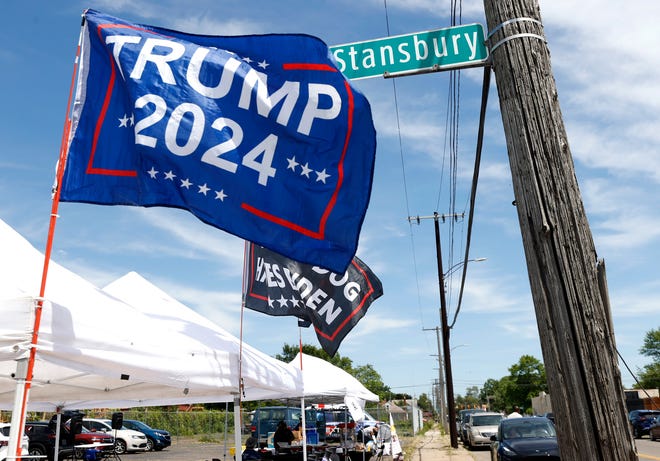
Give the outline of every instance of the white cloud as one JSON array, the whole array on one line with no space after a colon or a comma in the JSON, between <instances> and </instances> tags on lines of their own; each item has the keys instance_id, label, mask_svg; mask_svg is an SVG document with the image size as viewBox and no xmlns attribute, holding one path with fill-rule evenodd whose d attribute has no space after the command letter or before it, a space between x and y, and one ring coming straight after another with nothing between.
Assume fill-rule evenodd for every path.
<instances>
[{"instance_id":1,"label":"white cloud","mask_svg":"<svg viewBox=\"0 0 660 461\"><path fill-rule=\"evenodd\" d=\"M529 291L528 280L518 278L511 274L504 273L497 276L492 276L492 269L488 271L470 268L466 282L461 310L462 313L472 314L477 313L484 313L496 315L517 316L534 308ZM455 293L453 297L458 301L458 292L460 285L460 275L454 278L452 288ZM487 265L489 261L484 261L481 265ZM501 262L495 261L498 266Z\"/></svg>"},{"instance_id":2,"label":"white cloud","mask_svg":"<svg viewBox=\"0 0 660 461\"><path fill-rule=\"evenodd\" d=\"M388 8L395 10L405 10L419 13L420 12L427 13L431 16L444 18L449 17L451 2L447 0L396 0L394 1L390 0L387 4ZM461 9L463 15L468 16L483 16L483 3L478 0L467 0L460 3ZM380 0L370 0L376 5L382 6L383 2Z\"/></svg>"},{"instance_id":3,"label":"white cloud","mask_svg":"<svg viewBox=\"0 0 660 461\"><path fill-rule=\"evenodd\" d=\"M239 330L240 322L241 298L241 289L239 285L236 291L219 291L196 288L188 284L182 284L175 281L160 278L155 280L156 285L168 294L228 331L236 335Z\"/></svg>"},{"instance_id":4,"label":"white cloud","mask_svg":"<svg viewBox=\"0 0 660 461\"><path fill-rule=\"evenodd\" d=\"M192 252L191 256L217 260L218 265L229 266L233 272L240 273L242 269L244 241L226 232L201 222L187 213L177 210L161 209L146 209L138 208L137 211L146 224L159 229L176 239L176 246L180 245Z\"/></svg>"},{"instance_id":5,"label":"white cloud","mask_svg":"<svg viewBox=\"0 0 660 461\"><path fill-rule=\"evenodd\" d=\"M654 203L648 201L648 192L640 188L637 183L618 183L601 178L584 181L582 192L586 207L590 214L596 217L592 226L595 238L602 250L618 253L660 241L660 218L655 211Z\"/></svg>"},{"instance_id":6,"label":"white cloud","mask_svg":"<svg viewBox=\"0 0 660 461\"><path fill-rule=\"evenodd\" d=\"M219 21L206 15L186 15L175 20L171 27L172 28L197 34L220 35L243 35L263 33L264 26L260 23L247 20L231 19L224 21Z\"/></svg>"},{"instance_id":7,"label":"white cloud","mask_svg":"<svg viewBox=\"0 0 660 461\"><path fill-rule=\"evenodd\" d=\"M391 334L391 332L406 328L415 325L417 322L408 318L398 317L400 318L394 318L388 315L381 313L378 306L374 306L376 309L370 309L366 315L362 318L356 327L350 333L352 340L371 335L384 335Z\"/></svg>"}]
</instances>

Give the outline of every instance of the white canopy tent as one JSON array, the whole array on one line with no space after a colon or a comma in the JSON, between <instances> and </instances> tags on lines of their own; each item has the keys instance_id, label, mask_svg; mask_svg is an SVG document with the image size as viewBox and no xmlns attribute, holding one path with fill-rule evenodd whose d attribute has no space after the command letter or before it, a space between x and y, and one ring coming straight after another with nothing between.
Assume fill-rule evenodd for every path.
<instances>
[{"instance_id":1,"label":"white canopy tent","mask_svg":"<svg viewBox=\"0 0 660 461\"><path fill-rule=\"evenodd\" d=\"M300 369L302 363L303 386L304 390L303 395L307 400L317 400L330 403L345 401L345 397L350 397L367 401L379 401L378 396L369 390L358 380L344 370L320 358L300 353L289 363Z\"/></svg>"},{"instance_id":2,"label":"white canopy tent","mask_svg":"<svg viewBox=\"0 0 660 461\"><path fill-rule=\"evenodd\" d=\"M238 339L210 320L199 314L174 298L135 272L131 272L106 286L103 291L128 304L132 305L157 325L161 325L169 331L174 331L192 339L200 344L216 350L232 351L241 357L241 367L240 374L245 384L243 400L256 400L278 398L290 395L299 395L303 392L302 375L295 367L270 357Z\"/></svg>"},{"instance_id":3,"label":"white canopy tent","mask_svg":"<svg viewBox=\"0 0 660 461\"><path fill-rule=\"evenodd\" d=\"M242 351L238 340L203 318L194 320L192 315L167 321L145 309L128 304L94 286L82 278L51 261L49 268L33 378L27 406L29 410L53 411L69 408L74 409L163 405L186 403L236 401L241 381L244 387L244 399L274 398L283 394L302 393L302 379L299 370L245 345ZM23 386L15 379L22 374L29 353L34 322L36 297L39 292L44 256L8 225L0 219L0 253L3 257L0 267L0 311L4 319L0 324L0 408L17 410L17 389ZM239 371L241 353L243 374Z\"/></svg>"},{"instance_id":4,"label":"white canopy tent","mask_svg":"<svg viewBox=\"0 0 660 461\"><path fill-rule=\"evenodd\" d=\"M154 304L140 307L125 303L57 264L51 261L39 336L37 359L28 408L34 410L53 410L57 407L82 409L113 405L118 407L160 405L183 403L232 401L238 390L240 341L193 311L177 319L175 312L168 321L155 313ZM0 325L0 408L10 408L16 383L12 375L16 370L15 360L27 357L33 328L35 296L38 292L44 256L0 219L0 253L4 256L0 269L0 310L4 318ZM302 392L302 382L299 370L243 344L242 375L246 401Z\"/></svg>"}]
</instances>

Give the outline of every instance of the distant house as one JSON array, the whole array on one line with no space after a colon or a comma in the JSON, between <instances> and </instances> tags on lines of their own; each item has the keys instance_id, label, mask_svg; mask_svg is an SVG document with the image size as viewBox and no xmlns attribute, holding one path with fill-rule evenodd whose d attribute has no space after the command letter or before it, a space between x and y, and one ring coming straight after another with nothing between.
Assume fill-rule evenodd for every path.
<instances>
[{"instance_id":1,"label":"distant house","mask_svg":"<svg viewBox=\"0 0 660 461\"><path fill-rule=\"evenodd\" d=\"M660 389L631 389L629 390L624 390L626 408L628 412L640 409L654 409L660 407ZM542 391L538 397L532 397L532 406L534 414L543 414L552 412L552 405L550 395Z\"/></svg>"},{"instance_id":2,"label":"distant house","mask_svg":"<svg viewBox=\"0 0 660 461\"><path fill-rule=\"evenodd\" d=\"M405 415L408 415L407 414L406 410L392 401L393 402L389 402L390 408L390 412L392 413L393 417L394 418L398 417L401 418L405 418L404 414Z\"/></svg>"},{"instance_id":3,"label":"distant house","mask_svg":"<svg viewBox=\"0 0 660 461\"><path fill-rule=\"evenodd\" d=\"M660 393L659 389L633 389L629 390L624 390L626 401L626 407L628 411L643 409L652 409L660 407Z\"/></svg>"},{"instance_id":4,"label":"distant house","mask_svg":"<svg viewBox=\"0 0 660 461\"><path fill-rule=\"evenodd\" d=\"M542 391L537 397L532 397L532 406L533 414L538 415L543 415L547 413L552 413L552 403L550 397L550 395Z\"/></svg>"}]
</instances>

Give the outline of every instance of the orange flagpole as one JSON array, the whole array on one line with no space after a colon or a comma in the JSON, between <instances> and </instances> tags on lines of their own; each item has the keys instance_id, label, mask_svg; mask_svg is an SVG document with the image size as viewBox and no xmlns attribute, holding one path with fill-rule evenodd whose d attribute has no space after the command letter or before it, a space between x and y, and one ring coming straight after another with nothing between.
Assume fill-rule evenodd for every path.
<instances>
[{"instance_id":1,"label":"orange flagpole","mask_svg":"<svg viewBox=\"0 0 660 461\"><path fill-rule=\"evenodd\" d=\"M19 431L19 440L24 430L29 392L33 376L43 306L48 272L53 243L54 232L58 215L60 188L65 168L68 151L68 142L71 129L71 106L79 64L80 55L83 32L82 27L78 41L66 110L64 126L61 141L56 176L56 183L54 187L48 234L44 256L44 260L39 295L36 306L30 350L23 389ZM21 460L21 443L16 444L16 459ZM84 16L82 25L84 26Z\"/></svg>"}]
</instances>

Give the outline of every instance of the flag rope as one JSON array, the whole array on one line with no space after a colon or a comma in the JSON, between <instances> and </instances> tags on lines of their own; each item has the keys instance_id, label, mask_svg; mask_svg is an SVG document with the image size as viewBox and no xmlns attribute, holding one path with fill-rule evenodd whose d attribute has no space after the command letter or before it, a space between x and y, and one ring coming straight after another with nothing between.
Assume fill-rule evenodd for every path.
<instances>
[{"instance_id":1,"label":"flag rope","mask_svg":"<svg viewBox=\"0 0 660 461\"><path fill-rule=\"evenodd\" d=\"M44 260L39 294L36 305L30 349L22 395L20 422L18 434L19 440L24 429L29 392L33 376L35 363L41 319L45 296L45 292L49 266L53 243L55 227L57 223L60 194L60 186L64 173L68 150L68 142L71 130L71 109L77 73L78 73L81 47L85 20L83 15L80 34L77 46L66 109L65 118L58 159L55 184L53 190L52 202L46 246L44 253ZM18 460L21 455L21 444L17 440L15 456Z\"/></svg>"}]
</instances>

